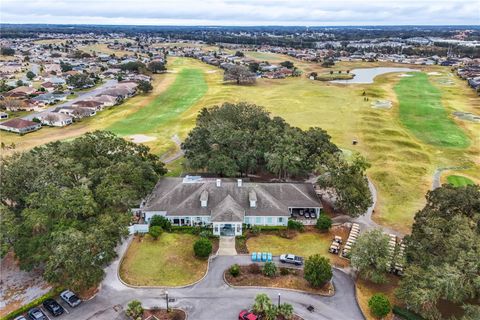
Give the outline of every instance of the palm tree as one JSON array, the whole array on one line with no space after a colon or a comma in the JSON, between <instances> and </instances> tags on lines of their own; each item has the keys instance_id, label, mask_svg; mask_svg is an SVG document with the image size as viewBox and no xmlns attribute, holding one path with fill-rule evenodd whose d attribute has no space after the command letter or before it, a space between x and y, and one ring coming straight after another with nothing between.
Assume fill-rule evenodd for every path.
<instances>
[{"instance_id":1,"label":"palm tree","mask_svg":"<svg viewBox=\"0 0 480 320\"><path fill-rule=\"evenodd\" d=\"M290 320L293 316L293 306L287 303L282 303L278 308L278 315L282 317L286 320Z\"/></svg>"},{"instance_id":2,"label":"palm tree","mask_svg":"<svg viewBox=\"0 0 480 320\"><path fill-rule=\"evenodd\" d=\"M272 305L272 303L268 295L264 294L257 294L255 298L255 302L253 306L253 309L255 313L261 314L265 313L267 309L269 309Z\"/></svg>"}]
</instances>

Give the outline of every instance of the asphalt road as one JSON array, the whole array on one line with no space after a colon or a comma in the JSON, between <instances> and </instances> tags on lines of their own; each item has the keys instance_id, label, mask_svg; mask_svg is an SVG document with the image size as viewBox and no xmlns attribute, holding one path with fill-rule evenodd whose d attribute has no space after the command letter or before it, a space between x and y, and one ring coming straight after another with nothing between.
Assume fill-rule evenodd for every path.
<instances>
[{"instance_id":1,"label":"asphalt road","mask_svg":"<svg viewBox=\"0 0 480 320\"><path fill-rule=\"evenodd\" d=\"M66 320L75 319L125 319L124 310L129 302L134 299L140 300L145 308L159 307L166 308L166 290L168 290L169 298L173 300L169 303L169 307L179 307L188 312L189 319L199 320L216 319L220 320L237 319L240 310L251 307L256 293L267 293L275 303L280 292L282 302L288 302L294 306L295 312L307 320L313 319L322 320L349 320L364 319L355 299L354 281L348 275L339 270L334 270L333 282L336 290L334 297L326 297L276 289L240 289L230 287L223 281L223 272L230 266L235 263L243 265L250 263L250 257L243 255L237 256L216 256L211 260L207 276L197 284L188 287L164 289L160 288L133 288L125 286L118 278L117 273L120 259L115 260L106 270L106 276L97 295L89 301L84 302L76 308L66 308L70 312L58 318ZM129 241L125 241L118 250L120 257L126 249ZM306 308L310 305L314 306L315 312L309 312Z\"/></svg>"},{"instance_id":2,"label":"asphalt road","mask_svg":"<svg viewBox=\"0 0 480 320\"><path fill-rule=\"evenodd\" d=\"M78 97L56 105L46 108L40 112L35 112L22 117L22 119L31 120L36 117L42 112L48 111L52 111L59 107L70 106L75 102L83 100L97 95L106 89L114 86L119 82L115 79L111 79L97 87L91 90L87 91L79 92Z\"/></svg>"}]
</instances>

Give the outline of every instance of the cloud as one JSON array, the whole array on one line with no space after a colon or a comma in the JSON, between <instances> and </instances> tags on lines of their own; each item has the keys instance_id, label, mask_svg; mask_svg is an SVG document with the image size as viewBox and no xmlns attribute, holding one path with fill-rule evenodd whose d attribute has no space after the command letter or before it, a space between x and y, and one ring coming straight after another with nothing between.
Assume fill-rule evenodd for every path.
<instances>
[{"instance_id":1,"label":"cloud","mask_svg":"<svg viewBox=\"0 0 480 320\"><path fill-rule=\"evenodd\" d=\"M374 1L356 0L329 1L295 0L284 1L262 0L156 0L131 1L123 0L81 0L77 1L57 0L2 0L0 19L3 23L41 23L64 24L128 24L151 25L389 25L406 24L425 25L480 24L480 11L477 0L394 0Z\"/></svg>"}]
</instances>

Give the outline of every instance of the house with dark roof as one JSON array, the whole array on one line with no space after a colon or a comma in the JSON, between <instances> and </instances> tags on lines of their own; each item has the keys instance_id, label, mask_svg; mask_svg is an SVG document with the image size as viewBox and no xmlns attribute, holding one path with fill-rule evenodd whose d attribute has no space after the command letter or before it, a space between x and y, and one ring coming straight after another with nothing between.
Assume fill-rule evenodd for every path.
<instances>
[{"instance_id":1,"label":"house with dark roof","mask_svg":"<svg viewBox=\"0 0 480 320\"><path fill-rule=\"evenodd\" d=\"M173 225L182 226L212 226L214 235L242 235L242 224L268 226L286 226L290 217L295 210L313 210L319 216L322 205L311 183L269 183L247 182L241 180L206 178L195 176L187 176L183 178L162 178L157 184L154 190L142 203L141 207L135 210L147 224L154 215L160 215L166 217Z\"/></svg>"},{"instance_id":2,"label":"house with dark roof","mask_svg":"<svg viewBox=\"0 0 480 320\"><path fill-rule=\"evenodd\" d=\"M41 124L39 123L19 118L16 118L0 123L0 129L2 130L23 134L35 131L41 128Z\"/></svg>"}]
</instances>

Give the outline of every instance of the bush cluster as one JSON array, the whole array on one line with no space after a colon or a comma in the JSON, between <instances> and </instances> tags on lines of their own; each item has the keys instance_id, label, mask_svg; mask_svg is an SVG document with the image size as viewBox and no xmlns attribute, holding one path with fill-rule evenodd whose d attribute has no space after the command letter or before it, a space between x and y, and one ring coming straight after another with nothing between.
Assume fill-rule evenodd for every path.
<instances>
[{"instance_id":1,"label":"bush cluster","mask_svg":"<svg viewBox=\"0 0 480 320\"><path fill-rule=\"evenodd\" d=\"M277 271L277 267L275 264L275 263L268 261L270 262L266 262L263 268L263 274L268 277L273 277L276 275Z\"/></svg>"},{"instance_id":2,"label":"bush cluster","mask_svg":"<svg viewBox=\"0 0 480 320\"><path fill-rule=\"evenodd\" d=\"M304 231L304 226L301 222L293 220L288 220L288 229L294 230L302 232Z\"/></svg>"},{"instance_id":3,"label":"bush cluster","mask_svg":"<svg viewBox=\"0 0 480 320\"><path fill-rule=\"evenodd\" d=\"M321 231L327 231L331 228L332 224L332 221L330 217L325 214L320 214L319 218L317 220L316 227Z\"/></svg>"},{"instance_id":4,"label":"bush cluster","mask_svg":"<svg viewBox=\"0 0 480 320\"><path fill-rule=\"evenodd\" d=\"M206 258L211 254L212 250L212 245L210 241L206 238L201 238L195 242L194 245L194 252L196 256L202 258Z\"/></svg>"},{"instance_id":5,"label":"bush cluster","mask_svg":"<svg viewBox=\"0 0 480 320\"><path fill-rule=\"evenodd\" d=\"M382 293L379 293L375 294L369 299L368 304L369 307L371 312L374 316L378 318L382 318L389 314L391 310L391 306L390 302L387 297L383 294Z\"/></svg>"},{"instance_id":6,"label":"bush cluster","mask_svg":"<svg viewBox=\"0 0 480 320\"><path fill-rule=\"evenodd\" d=\"M240 275L240 268L238 264L235 264L230 267L229 272L231 276L236 277Z\"/></svg>"}]
</instances>

